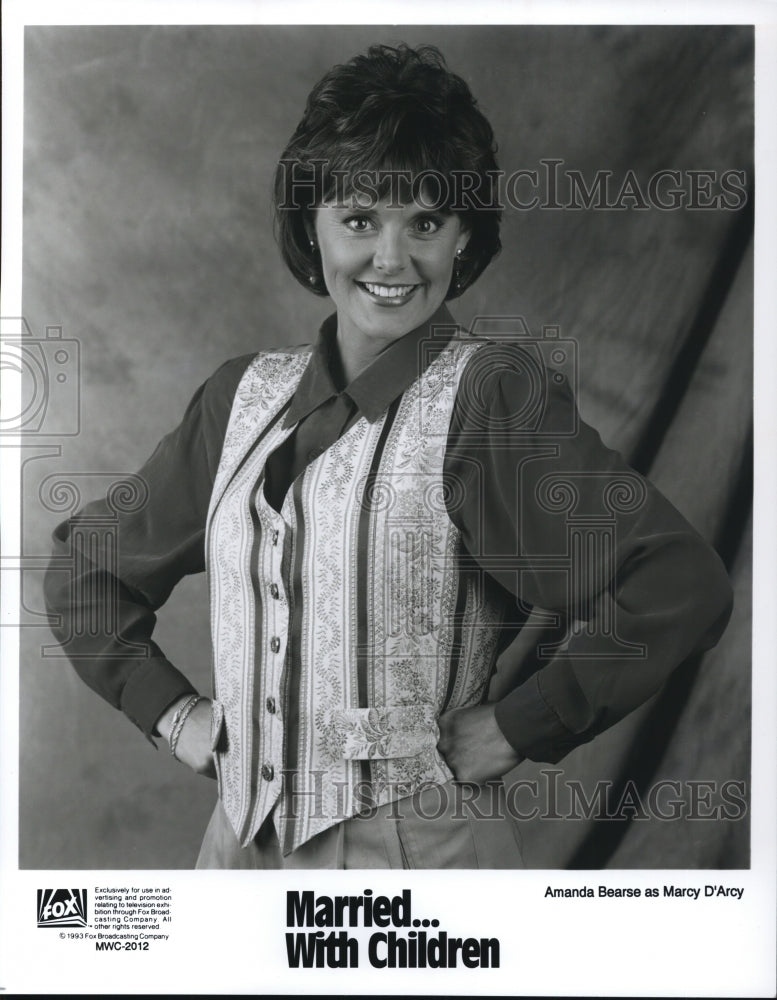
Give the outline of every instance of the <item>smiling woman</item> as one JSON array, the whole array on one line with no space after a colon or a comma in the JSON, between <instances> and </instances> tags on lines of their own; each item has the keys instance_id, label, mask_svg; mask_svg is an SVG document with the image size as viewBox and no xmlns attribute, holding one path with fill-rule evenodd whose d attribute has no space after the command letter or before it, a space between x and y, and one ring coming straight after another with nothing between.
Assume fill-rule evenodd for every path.
<instances>
[{"instance_id":1,"label":"smiling woman","mask_svg":"<svg viewBox=\"0 0 777 1000\"><path fill-rule=\"evenodd\" d=\"M278 164L275 186L277 233L283 257L299 284L335 304L313 345L268 350L228 361L196 392L179 427L163 440L142 470L149 502L119 515L120 551L116 558L78 528L80 521L106 513L105 502L90 505L54 533L59 556L83 546L75 575L48 574L46 595L59 635L80 675L151 738L164 736L178 760L218 780L219 799L199 854L199 867L522 867L520 836L500 779L525 758L555 763L644 703L691 652L714 645L729 619L731 593L720 559L672 506L579 418L567 379L522 345L473 337L459 329L445 306L476 280L500 249L494 134L463 80L450 72L436 49L378 46L325 74ZM156 611L184 575L208 568L214 672L214 698L202 697L151 640ZM520 681L495 702L487 700L497 658L525 623L533 606L551 611L562 625L556 640L528 658ZM100 635L71 627L74 615L119 622L118 634ZM575 513L607 511L583 536L569 531ZM147 644L148 658L127 658L124 640Z\"/></svg>"}]
</instances>

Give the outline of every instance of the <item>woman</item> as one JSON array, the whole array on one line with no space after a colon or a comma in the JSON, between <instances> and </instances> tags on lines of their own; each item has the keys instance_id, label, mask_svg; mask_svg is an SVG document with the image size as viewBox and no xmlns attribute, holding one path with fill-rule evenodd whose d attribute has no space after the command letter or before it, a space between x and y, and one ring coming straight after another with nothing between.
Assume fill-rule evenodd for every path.
<instances>
[{"instance_id":1,"label":"woman","mask_svg":"<svg viewBox=\"0 0 777 1000\"><path fill-rule=\"evenodd\" d=\"M117 576L119 632L125 641L148 644L151 656L133 660L112 637L84 639L68 652L82 677L151 737L160 734L183 764L218 778L219 800L200 852L199 867L516 867L522 864L518 835L498 780L525 758L555 762L647 700L689 653L715 644L728 618L732 595L719 559L668 502L579 419L566 379L529 348L465 336L444 305L472 285L498 252L500 215L492 130L462 80L449 72L437 50L377 47L328 73L316 87L278 166L274 196L282 257L302 285L336 305L314 344L229 360L197 391L179 427L164 439L141 472L150 492L147 506L122 518ZM183 575L208 568L214 663L214 699L202 698L150 640L156 612ZM486 701L496 660L534 605L560 615L559 641L542 649L536 664L496 703ZM105 594L106 559L90 551L80 577L66 587L51 573L47 587L50 612L61 615L60 641L70 637L69 617ZM78 515L54 532L59 553L72 548Z\"/></svg>"}]
</instances>

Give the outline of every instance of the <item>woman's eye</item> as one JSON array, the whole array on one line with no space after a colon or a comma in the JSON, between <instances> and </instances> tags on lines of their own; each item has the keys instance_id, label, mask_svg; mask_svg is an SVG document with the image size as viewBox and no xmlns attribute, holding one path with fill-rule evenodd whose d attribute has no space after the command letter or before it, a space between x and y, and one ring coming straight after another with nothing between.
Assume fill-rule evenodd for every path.
<instances>
[{"instance_id":1,"label":"woman's eye","mask_svg":"<svg viewBox=\"0 0 777 1000\"><path fill-rule=\"evenodd\" d=\"M363 216L357 216L346 219L346 224L353 232L368 232L372 225L371 219Z\"/></svg>"},{"instance_id":2,"label":"woman's eye","mask_svg":"<svg viewBox=\"0 0 777 1000\"><path fill-rule=\"evenodd\" d=\"M438 231L440 227L440 222L432 217L417 219L416 224L417 231L424 235L432 234Z\"/></svg>"}]
</instances>

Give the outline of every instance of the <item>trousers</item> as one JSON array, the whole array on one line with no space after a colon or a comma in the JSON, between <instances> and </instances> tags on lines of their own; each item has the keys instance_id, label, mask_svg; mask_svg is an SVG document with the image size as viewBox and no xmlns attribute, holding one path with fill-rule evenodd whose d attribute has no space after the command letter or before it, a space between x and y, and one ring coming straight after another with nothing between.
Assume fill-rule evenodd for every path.
<instances>
[{"instance_id":1,"label":"trousers","mask_svg":"<svg viewBox=\"0 0 777 1000\"><path fill-rule=\"evenodd\" d=\"M441 785L428 786L413 795L347 819L317 835L286 856L281 852L271 812L249 846L241 847L219 801L216 806L206 830L196 865L200 869L524 869L518 821L507 812L503 783L497 782L477 786L449 782Z\"/></svg>"}]
</instances>

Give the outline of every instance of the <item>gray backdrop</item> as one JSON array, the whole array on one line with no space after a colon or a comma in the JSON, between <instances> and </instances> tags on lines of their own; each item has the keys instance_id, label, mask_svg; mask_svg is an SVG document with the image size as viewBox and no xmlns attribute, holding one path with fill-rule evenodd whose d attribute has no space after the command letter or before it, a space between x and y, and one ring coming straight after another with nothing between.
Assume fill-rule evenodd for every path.
<instances>
[{"instance_id":1,"label":"gray backdrop","mask_svg":"<svg viewBox=\"0 0 777 1000\"><path fill-rule=\"evenodd\" d=\"M53 386L45 428L25 455L24 546L30 557L46 553L50 530L65 515L38 492L48 476L65 473L80 484L84 501L104 490L105 474L135 471L179 418L194 389L226 358L271 345L310 341L330 305L305 293L284 270L272 238L269 191L275 162L298 119L308 91L325 70L375 42L432 42L470 84L498 137L500 166L509 172L555 157L590 178L600 168L621 179L632 168L643 182L657 169L752 171L752 34L749 28L357 27L28 27L25 54L24 314L35 337L56 324L80 345L80 433L59 438L69 404ZM749 556L752 286L750 201L739 211L509 211L503 223L503 254L452 310L464 325L480 314L523 314L534 334L549 323L580 342L580 408L601 435L651 478L724 556L736 581L737 603L731 626L713 654L684 665L661 696L561 764L566 776L590 784L601 778L645 788L654 780L749 780ZM32 568L24 577L21 730L20 864L26 868L191 868L213 802L216 786L173 762L163 745L156 754L130 723L82 685L65 661L40 648L53 642L41 616L40 573ZM539 821L523 824L527 859L531 867L738 867L749 864L747 818L735 822ZM171 659L205 691L209 682L209 645L204 578L185 580L162 611L156 637ZM532 778L540 768L524 763L515 776Z\"/></svg>"}]
</instances>

